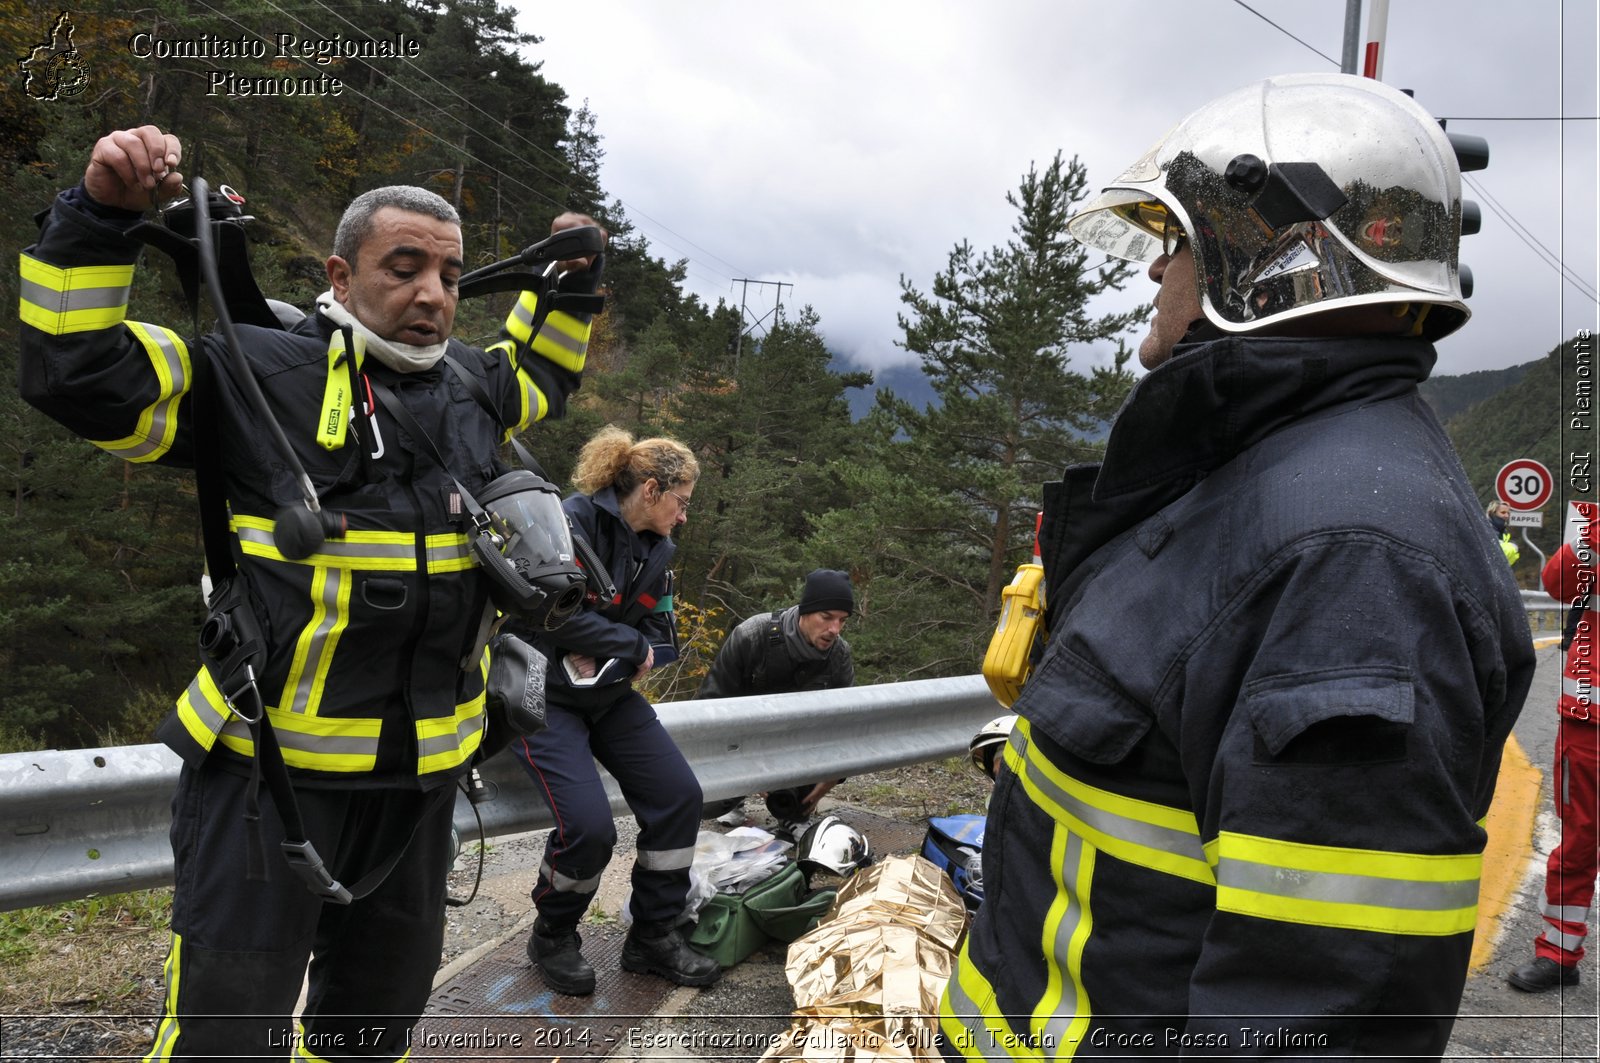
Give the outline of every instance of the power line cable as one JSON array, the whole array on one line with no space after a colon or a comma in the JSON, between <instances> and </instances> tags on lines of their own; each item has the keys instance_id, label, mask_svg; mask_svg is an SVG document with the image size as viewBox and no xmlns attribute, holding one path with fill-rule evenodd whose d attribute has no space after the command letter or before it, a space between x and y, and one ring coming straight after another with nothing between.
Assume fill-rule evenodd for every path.
<instances>
[{"instance_id":1,"label":"power line cable","mask_svg":"<svg viewBox=\"0 0 1600 1063\"><path fill-rule=\"evenodd\" d=\"M1561 257L1547 247L1518 221L1478 182L1463 173L1463 180L1479 194L1484 197L1489 208L1506 223L1514 235L1538 255L1545 264L1556 270L1560 275L1592 301L1600 302L1593 286L1565 264Z\"/></svg>"},{"instance_id":2,"label":"power line cable","mask_svg":"<svg viewBox=\"0 0 1600 1063\"><path fill-rule=\"evenodd\" d=\"M1290 38L1331 63L1336 67L1342 67L1341 62L1329 56L1292 33L1249 5L1240 0L1233 0L1234 3L1264 21Z\"/></svg>"},{"instance_id":3,"label":"power line cable","mask_svg":"<svg viewBox=\"0 0 1600 1063\"><path fill-rule=\"evenodd\" d=\"M618 196L617 202L627 210L650 222L652 226L669 234L705 255L727 266L736 273L747 272L688 239ZM403 57L405 61L425 77L470 107L492 120L496 117L449 86L435 78L409 57ZM566 167L571 165L570 160L555 154L524 136L514 128L509 130L515 137L534 150ZM335 9L320 0L311 1L347 25L361 33L361 28ZM566 184L545 173L535 168L535 172L558 184ZM726 275L713 268L711 272L731 279L733 275ZM662 240L669 247L675 246L669 241ZM479 131L468 126L474 133Z\"/></svg>"}]
</instances>

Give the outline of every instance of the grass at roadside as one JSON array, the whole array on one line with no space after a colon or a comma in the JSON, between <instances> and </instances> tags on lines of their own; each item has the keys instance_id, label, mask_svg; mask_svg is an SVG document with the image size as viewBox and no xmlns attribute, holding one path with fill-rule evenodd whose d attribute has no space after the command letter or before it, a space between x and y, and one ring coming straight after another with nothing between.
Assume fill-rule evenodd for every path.
<instances>
[{"instance_id":1,"label":"grass at roadside","mask_svg":"<svg viewBox=\"0 0 1600 1063\"><path fill-rule=\"evenodd\" d=\"M59 905L42 906L0 913L0 966L5 970L0 1013L33 1014L86 1010L115 1012L151 1010L160 1003L161 967L167 949L171 890L155 889L85 899Z\"/></svg>"}]
</instances>

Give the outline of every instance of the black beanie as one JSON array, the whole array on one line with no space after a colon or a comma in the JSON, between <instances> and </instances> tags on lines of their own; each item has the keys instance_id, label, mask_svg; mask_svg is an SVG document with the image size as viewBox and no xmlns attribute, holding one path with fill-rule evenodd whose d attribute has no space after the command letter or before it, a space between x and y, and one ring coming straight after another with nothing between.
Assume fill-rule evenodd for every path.
<instances>
[{"instance_id":1,"label":"black beanie","mask_svg":"<svg viewBox=\"0 0 1600 1063\"><path fill-rule=\"evenodd\" d=\"M853 613L854 609L853 593L848 573L836 570L819 569L810 573L806 578L804 590L799 603L799 614L831 610Z\"/></svg>"}]
</instances>

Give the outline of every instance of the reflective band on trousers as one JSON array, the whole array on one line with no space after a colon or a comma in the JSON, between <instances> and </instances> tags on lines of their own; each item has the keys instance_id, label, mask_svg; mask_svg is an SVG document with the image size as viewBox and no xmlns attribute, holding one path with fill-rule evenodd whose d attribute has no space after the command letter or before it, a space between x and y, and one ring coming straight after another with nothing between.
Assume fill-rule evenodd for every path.
<instances>
[{"instance_id":1,"label":"reflective band on trousers","mask_svg":"<svg viewBox=\"0 0 1600 1063\"><path fill-rule=\"evenodd\" d=\"M564 874L554 869L547 859L540 864L540 873L550 884L552 889L558 892L591 894L597 891L602 876L598 874L584 878L575 878Z\"/></svg>"},{"instance_id":2,"label":"reflective band on trousers","mask_svg":"<svg viewBox=\"0 0 1600 1063\"><path fill-rule=\"evenodd\" d=\"M164 983L166 988L163 1017L157 1029L151 1050L144 1058L144 1063L157 1063L171 1058L174 1044L180 1033L180 1018L176 1010L180 998L181 980L184 973L181 967L181 950L182 936L174 932L164 966Z\"/></svg>"},{"instance_id":3,"label":"reflective band on trousers","mask_svg":"<svg viewBox=\"0 0 1600 1063\"><path fill-rule=\"evenodd\" d=\"M1590 909L1585 906L1565 905L1555 905L1546 903L1541 912L1546 918L1564 922L1585 923Z\"/></svg>"},{"instance_id":4,"label":"reflective band on trousers","mask_svg":"<svg viewBox=\"0 0 1600 1063\"><path fill-rule=\"evenodd\" d=\"M636 862L639 867L649 870L660 871L671 871L689 868L692 864L694 853L693 847L665 850L649 850L641 848L637 850Z\"/></svg>"},{"instance_id":5,"label":"reflective band on trousers","mask_svg":"<svg viewBox=\"0 0 1600 1063\"><path fill-rule=\"evenodd\" d=\"M295 564L381 571L416 571L416 536L408 532L348 530L337 538L327 539L315 554L292 562L277 550L273 536L274 521L265 518L235 515L229 523L239 539L241 549L246 555Z\"/></svg>"},{"instance_id":6,"label":"reflective band on trousers","mask_svg":"<svg viewBox=\"0 0 1600 1063\"><path fill-rule=\"evenodd\" d=\"M111 328L121 323L125 318L134 269L132 265L86 266L62 269L22 253L20 257L19 316L23 323L51 335L62 335Z\"/></svg>"},{"instance_id":7,"label":"reflective band on trousers","mask_svg":"<svg viewBox=\"0 0 1600 1063\"><path fill-rule=\"evenodd\" d=\"M153 462L168 453L176 436L179 404L191 385L190 361L186 345L174 332L163 327L128 321L126 327L144 348L158 385L156 399L141 411L135 429L130 435L115 440L92 440L94 445L116 457L133 462Z\"/></svg>"}]
</instances>

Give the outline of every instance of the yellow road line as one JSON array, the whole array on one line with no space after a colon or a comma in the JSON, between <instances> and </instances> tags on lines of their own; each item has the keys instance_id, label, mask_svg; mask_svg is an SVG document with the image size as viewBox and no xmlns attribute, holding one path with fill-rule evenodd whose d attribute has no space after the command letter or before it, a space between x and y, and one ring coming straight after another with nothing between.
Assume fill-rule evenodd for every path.
<instances>
[{"instance_id":1,"label":"yellow road line","mask_svg":"<svg viewBox=\"0 0 1600 1063\"><path fill-rule=\"evenodd\" d=\"M1516 897L1532 848L1533 832L1540 792L1541 772L1532 765L1514 735L1508 737L1495 793L1486 823L1488 837L1484 857L1477 922L1469 970L1476 972L1492 959L1498 923Z\"/></svg>"}]
</instances>

